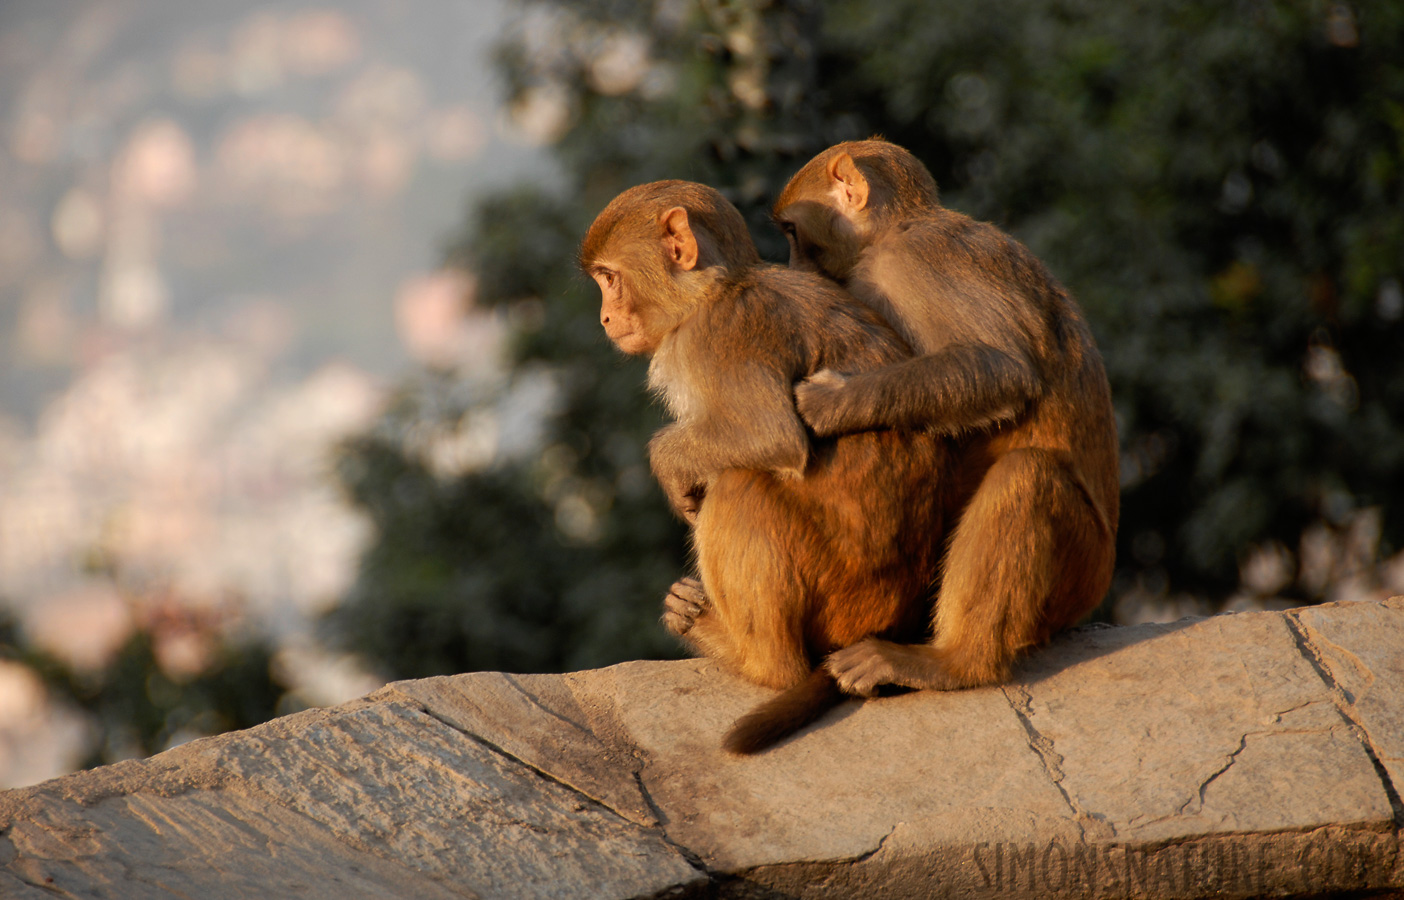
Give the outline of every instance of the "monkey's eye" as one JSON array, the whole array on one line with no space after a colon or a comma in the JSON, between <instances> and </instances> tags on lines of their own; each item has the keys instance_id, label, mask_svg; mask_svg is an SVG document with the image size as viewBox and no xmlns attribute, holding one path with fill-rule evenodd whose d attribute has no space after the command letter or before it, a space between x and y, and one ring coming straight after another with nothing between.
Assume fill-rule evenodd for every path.
<instances>
[{"instance_id":1,"label":"monkey's eye","mask_svg":"<svg viewBox=\"0 0 1404 900\"><path fill-rule=\"evenodd\" d=\"M787 221L783 221L779 223L781 231L787 236L785 237L792 239L796 237L797 231L795 224Z\"/></svg>"}]
</instances>

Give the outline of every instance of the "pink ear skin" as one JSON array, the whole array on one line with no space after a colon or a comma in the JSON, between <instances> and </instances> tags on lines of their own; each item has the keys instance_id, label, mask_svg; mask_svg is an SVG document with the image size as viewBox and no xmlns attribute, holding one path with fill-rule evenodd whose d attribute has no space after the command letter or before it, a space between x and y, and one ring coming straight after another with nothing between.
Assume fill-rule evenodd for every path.
<instances>
[{"instance_id":1,"label":"pink ear skin","mask_svg":"<svg viewBox=\"0 0 1404 900\"><path fill-rule=\"evenodd\" d=\"M661 215L660 222L664 232L663 239L666 255L673 264L684 271L690 271L697 265L699 252L697 240L690 226L686 210L681 207L673 207Z\"/></svg>"},{"instance_id":2,"label":"pink ear skin","mask_svg":"<svg viewBox=\"0 0 1404 900\"><path fill-rule=\"evenodd\" d=\"M834 184L834 190L842 210L846 214L860 212L866 208L869 197L869 183L849 154L845 152L837 155L829 164L829 174Z\"/></svg>"}]
</instances>

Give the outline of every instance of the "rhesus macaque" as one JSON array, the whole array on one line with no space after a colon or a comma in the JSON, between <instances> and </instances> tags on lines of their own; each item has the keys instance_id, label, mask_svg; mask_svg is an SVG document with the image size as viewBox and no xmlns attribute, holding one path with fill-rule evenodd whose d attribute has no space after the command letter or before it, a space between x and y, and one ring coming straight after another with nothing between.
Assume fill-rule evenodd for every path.
<instances>
[{"instance_id":1,"label":"rhesus macaque","mask_svg":"<svg viewBox=\"0 0 1404 900\"><path fill-rule=\"evenodd\" d=\"M831 364L796 387L797 409L818 436L844 435L870 428L923 428L961 439L958 467L975 488L951 535L928 643L908 644L872 637L837 651L824 663L844 691L867 697L882 683L943 690L1004 682L1016 657L1082 617L1100 602L1111 582L1119 506L1118 443L1107 377L1088 328L1072 298L1024 246L998 229L942 207L930 172L905 149L880 140L843 143L821 153L792 178L775 206L774 217L790 241L790 267L831 276L898 330L918 355L866 373Z\"/></svg>"},{"instance_id":2,"label":"rhesus macaque","mask_svg":"<svg viewBox=\"0 0 1404 900\"><path fill-rule=\"evenodd\" d=\"M688 182L664 181L632 188L616 198L595 220L581 245L580 264L602 290L601 322L613 343L625 353L650 355L649 382L675 418L649 441L650 463L676 512L691 521L700 581L686 579L674 587L664 624L695 648L752 681L784 692L739 721L724 741L731 752L755 753L802 726L842 699L832 677L816 666L826 655L873 635L892 640L920 640L929 624L929 592L936 577L945 508L957 505L938 488L948 442L928 431L869 430L812 445L792 403L793 383L822 369L863 372L910 357L910 350L892 329L828 278L761 263L740 213L715 190Z\"/></svg>"}]
</instances>

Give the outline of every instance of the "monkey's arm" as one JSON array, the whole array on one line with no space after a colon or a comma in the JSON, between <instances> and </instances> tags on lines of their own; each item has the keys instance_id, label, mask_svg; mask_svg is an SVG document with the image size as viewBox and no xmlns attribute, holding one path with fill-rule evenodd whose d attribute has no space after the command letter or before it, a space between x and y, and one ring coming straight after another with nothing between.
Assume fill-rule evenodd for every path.
<instances>
[{"instance_id":1,"label":"monkey's arm","mask_svg":"<svg viewBox=\"0 0 1404 900\"><path fill-rule=\"evenodd\" d=\"M795 411L790 396L790 376L776 368L754 364L714 368L698 379L698 395L703 398L703 407L694 419L665 426L649 442L650 465L674 510L690 521L695 514L698 501L711 477L727 468L766 470L785 478L802 476L809 454L808 436Z\"/></svg>"},{"instance_id":2,"label":"monkey's arm","mask_svg":"<svg viewBox=\"0 0 1404 900\"><path fill-rule=\"evenodd\" d=\"M1028 360L985 344L950 345L933 353L860 374L844 375L824 369L795 387L795 398L800 415L819 437L886 427L931 427L943 434L957 434L1012 419L1042 394L1043 384Z\"/></svg>"}]
</instances>

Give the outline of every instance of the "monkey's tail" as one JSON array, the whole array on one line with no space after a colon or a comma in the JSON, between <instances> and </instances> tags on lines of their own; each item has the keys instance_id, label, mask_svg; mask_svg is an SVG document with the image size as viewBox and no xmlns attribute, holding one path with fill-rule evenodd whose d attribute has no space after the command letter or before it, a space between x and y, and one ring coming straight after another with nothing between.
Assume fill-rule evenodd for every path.
<instances>
[{"instance_id":1,"label":"monkey's tail","mask_svg":"<svg viewBox=\"0 0 1404 900\"><path fill-rule=\"evenodd\" d=\"M845 697L832 676L821 666L813 671L807 679L767 701L737 720L722 742L724 748L733 754L748 755L767 749L817 719L830 709L839 704Z\"/></svg>"}]
</instances>

